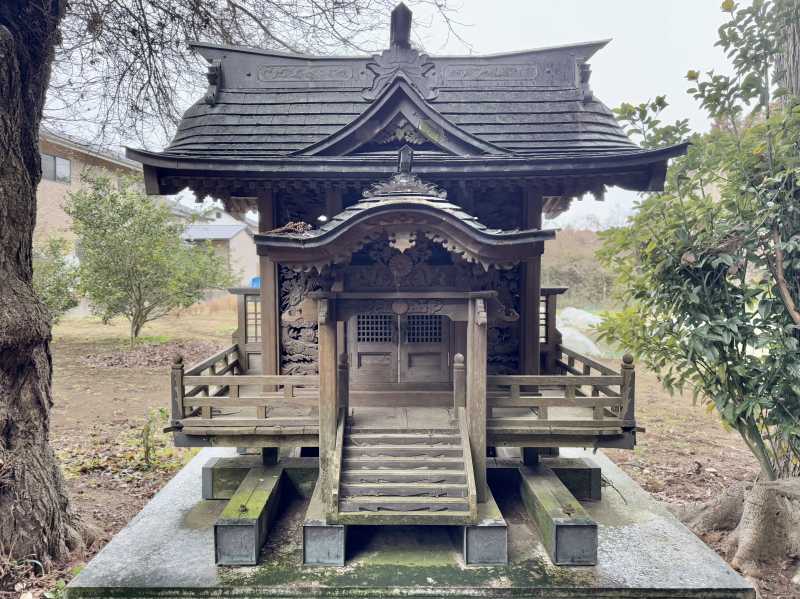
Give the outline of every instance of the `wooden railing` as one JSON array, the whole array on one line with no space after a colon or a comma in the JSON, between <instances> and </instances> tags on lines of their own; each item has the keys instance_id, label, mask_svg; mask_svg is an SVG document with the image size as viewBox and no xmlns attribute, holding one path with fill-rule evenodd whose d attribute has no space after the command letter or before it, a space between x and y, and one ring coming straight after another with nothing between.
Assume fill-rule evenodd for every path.
<instances>
[{"instance_id":1,"label":"wooden railing","mask_svg":"<svg viewBox=\"0 0 800 599\"><path fill-rule=\"evenodd\" d=\"M619 373L570 349L559 346L560 355L566 356L566 362L556 361L564 373L553 375L503 375L489 376L487 380L487 407L489 411L489 427L497 426L516 427L534 429L545 428L551 432L568 431L584 428L602 430L615 429L629 429L635 427L634 386L634 370L632 360L628 355L623 360L622 369ZM497 416L492 413L493 408L529 408L533 413ZM561 415L554 418L551 412L551 408L583 408L579 410L561 411Z\"/></svg>"},{"instance_id":2,"label":"wooden railing","mask_svg":"<svg viewBox=\"0 0 800 599\"><path fill-rule=\"evenodd\" d=\"M469 430L467 422L466 407L460 407L455 409L458 417L458 423L459 431L462 447L462 453L466 475L467 491L470 519L477 520L477 494L475 476L475 468L472 457L472 453L469 438Z\"/></svg>"},{"instance_id":3,"label":"wooden railing","mask_svg":"<svg viewBox=\"0 0 800 599\"><path fill-rule=\"evenodd\" d=\"M277 426L294 427L317 427L317 415L270 415L270 408L308 407L313 411L318 405L319 391L319 378L315 376L261 375L242 375L238 360L238 346L234 345L200 362L185 370L179 358L172 367L172 428L181 429L186 426L213 430L209 427ZM203 431L193 430L198 434Z\"/></svg>"},{"instance_id":4,"label":"wooden railing","mask_svg":"<svg viewBox=\"0 0 800 599\"><path fill-rule=\"evenodd\" d=\"M541 364L544 373L556 373L556 367L557 349L561 342L561 335L557 328L556 323L557 300L559 295L563 294L568 289L564 287L541 288L539 323L539 340Z\"/></svg>"}]
</instances>

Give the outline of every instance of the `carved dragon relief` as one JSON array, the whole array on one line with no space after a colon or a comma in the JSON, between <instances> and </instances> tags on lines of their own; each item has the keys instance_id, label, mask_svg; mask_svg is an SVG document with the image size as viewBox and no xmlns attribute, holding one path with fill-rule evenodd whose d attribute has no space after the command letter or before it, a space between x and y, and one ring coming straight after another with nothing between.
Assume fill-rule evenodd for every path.
<instances>
[{"instance_id":1,"label":"carved dragon relief","mask_svg":"<svg viewBox=\"0 0 800 599\"><path fill-rule=\"evenodd\" d=\"M308 273L303 273L281 266L279 270L281 315L280 319L281 337L281 373L291 375L317 374L318 370L318 346L317 303L308 297L309 292L324 289L329 289L331 284L330 275L326 274L321 275Z\"/></svg>"},{"instance_id":2,"label":"carved dragon relief","mask_svg":"<svg viewBox=\"0 0 800 599\"><path fill-rule=\"evenodd\" d=\"M422 145L428 141L427 137L403 116L399 116L374 138L375 143L383 145L395 142L408 143L414 145Z\"/></svg>"}]
</instances>

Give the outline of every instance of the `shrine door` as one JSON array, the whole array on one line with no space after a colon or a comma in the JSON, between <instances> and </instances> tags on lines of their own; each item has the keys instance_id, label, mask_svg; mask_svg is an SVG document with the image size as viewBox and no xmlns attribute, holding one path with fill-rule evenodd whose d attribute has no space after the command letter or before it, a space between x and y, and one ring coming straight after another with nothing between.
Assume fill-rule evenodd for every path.
<instances>
[{"instance_id":1,"label":"shrine door","mask_svg":"<svg viewBox=\"0 0 800 599\"><path fill-rule=\"evenodd\" d=\"M349 320L347 334L349 346L351 383L359 385L398 383L447 383L450 379L450 338L451 320L444 315L403 315L370 313L357 315Z\"/></svg>"}]
</instances>

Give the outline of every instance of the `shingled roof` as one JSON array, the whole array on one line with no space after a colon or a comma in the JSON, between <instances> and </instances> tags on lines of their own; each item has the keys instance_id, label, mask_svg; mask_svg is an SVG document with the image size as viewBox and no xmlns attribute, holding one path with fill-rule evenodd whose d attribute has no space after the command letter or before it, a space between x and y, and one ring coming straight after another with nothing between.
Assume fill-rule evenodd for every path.
<instances>
[{"instance_id":1,"label":"shingled roof","mask_svg":"<svg viewBox=\"0 0 800 599\"><path fill-rule=\"evenodd\" d=\"M494 147L481 153L535 155L635 151L639 149L624 133L608 108L593 95L588 85L589 75L587 60L607 42L600 42L484 57L428 57L411 49L405 53L415 75L402 78L419 98L448 123ZM229 155L246 156L290 156L333 136L364 113L381 97L379 79L395 65L391 50L375 58L326 58L289 56L260 50L197 44L196 49L213 64L219 64L223 83L214 96L198 102L187 111L166 153L191 156ZM380 153L380 140L372 149ZM418 138L427 139L424 129Z\"/></svg>"},{"instance_id":2,"label":"shingled roof","mask_svg":"<svg viewBox=\"0 0 800 599\"><path fill-rule=\"evenodd\" d=\"M169 192L170 185L159 177L174 177L173 186L183 184L203 171L214 176L231 171L286 177L323 176L333 170L341 174L385 176L391 173L397 150L407 143L415 149L418 173L436 177L437 171L452 168L455 173L513 173L518 176L568 175L616 173L593 184L621 184L636 189L658 189L662 184L668 158L686 151L683 145L651 152L641 149L628 138L608 108L591 92L588 60L608 42L603 41L484 56L428 56L409 45L410 12L401 4L394 10L391 47L375 56L327 57L288 54L261 49L198 43L193 46L209 63L208 92L186 112L170 145L160 154L129 149L129 156L144 162L149 192Z\"/></svg>"}]
</instances>

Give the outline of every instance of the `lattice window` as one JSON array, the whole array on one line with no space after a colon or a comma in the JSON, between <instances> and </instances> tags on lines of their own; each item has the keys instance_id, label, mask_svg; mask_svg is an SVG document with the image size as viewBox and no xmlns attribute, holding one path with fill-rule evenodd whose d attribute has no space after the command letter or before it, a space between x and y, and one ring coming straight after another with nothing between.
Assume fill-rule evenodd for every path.
<instances>
[{"instance_id":1,"label":"lattice window","mask_svg":"<svg viewBox=\"0 0 800 599\"><path fill-rule=\"evenodd\" d=\"M257 343L261 341L261 305L260 296L249 295L245 297L245 327L246 343Z\"/></svg>"},{"instance_id":2,"label":"lattice window","mask_svg":"<svg viewBox=\"0 0 800 599\"><path fill-rule=\"evenodd\" d=\"M411 343L441 343L443 336L442 331L443 321L443 317L439 315L410 315L407 320L406 335L406 342Z\"/></svg>"},{"instance_id":3,"label":"lattice window","mask_svg":"<svg viewBox=\"0 0 800 599\"><path fill-rule=\"evenodd\" d=\"M361 314L357 316L357 341L360 343L390 343L394 341L395 319L394 315L389 314Z\"/></svg>"}]
</instances>

